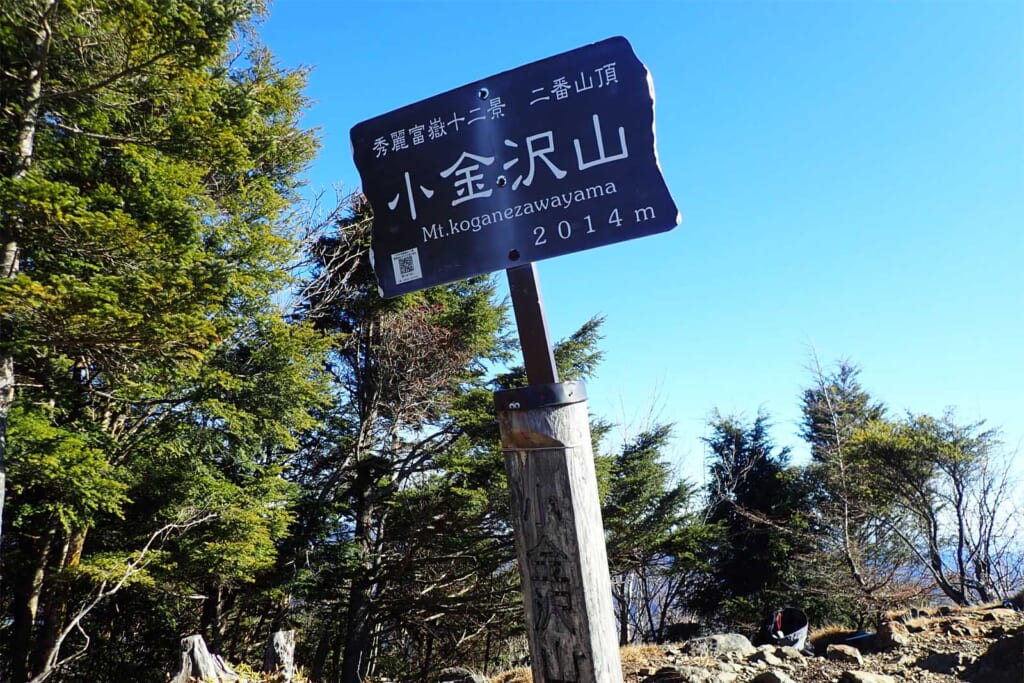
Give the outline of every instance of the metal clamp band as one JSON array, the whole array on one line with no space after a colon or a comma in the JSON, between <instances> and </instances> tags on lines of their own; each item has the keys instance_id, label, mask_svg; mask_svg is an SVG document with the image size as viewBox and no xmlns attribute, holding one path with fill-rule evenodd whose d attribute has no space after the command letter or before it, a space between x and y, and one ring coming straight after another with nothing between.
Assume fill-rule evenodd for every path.
<instances>
[{"instance_id":1,"label":"metal clamp band","mask_svg":"<svg viewBox=\"0 0 1024 683\"><path fill-rule=\"evenodd\" d=\"M529 410L548 407L554 407L587 401L586 391L584 383L580 381L570 381L551 384L535 385L522 388L501 391L494 394L495 407L498 412L521 410Z\"/></svg>"}]
</instances>

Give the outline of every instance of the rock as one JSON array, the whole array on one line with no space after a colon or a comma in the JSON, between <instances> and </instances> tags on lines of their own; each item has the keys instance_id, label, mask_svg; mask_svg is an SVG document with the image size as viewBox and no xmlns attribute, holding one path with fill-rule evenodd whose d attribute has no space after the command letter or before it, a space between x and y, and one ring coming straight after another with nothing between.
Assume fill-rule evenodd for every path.
<instances>
[{"instance_id":1,"label":"rock","mask_svg":"<svg viewBox=\"0 0 1024 683\"><path fill-rule=\"evenodd\" d=\"M857 664L858 666L863 664L863 659L860 651L850 645L833 644L827 647L826 654L826 658L832 661Z\"/></svg>"},{"instance_id":2,"label":"rock","mask_svg":"<svg viewBox=\"0 0 1024 683\"><path fill-rule=\"evenodd\" d=\"M735 652L746 656L756 651L748 638L740 634L730 633L694 639L686 642L682 649L683 654L690 656L710 656L714 657Z\"/></svg>"},{"instance_id":3,"label":"rock","mask_svg":"<svg viewBox=\"0 0 1024 683\"><path fill-rule=\"evenodd\" d=\"M994 608L986 613L982 618L982 621L999 621L1012 619L1016 616L1016 612L1012 609L1002 608Z\"/></svg>"},{"instance_id":4,"label":"rock","mask_svg":"<svg viewBox=\"0 0 1024 683\"><path fill-rule=\"evenodd\" d=\"M762 648L767 647L768 649L759 649L746 657L747 661L754 663L763 663L769 666L780 666L783 661L774 655L774 647L768 646L762 646Z\"/></svg>"},{"instance_id":5,"label":"rock","mask_svg":"<svg viewBox=\"0 0 1024 683\"><path fill-rule=\"evenodd\" d=\"M769 671L757 675L750 683L794 683L793 679L781 672L775 671Z\"/></svg>"},{"instance_id":6,"label":"rock","mask_svg":"<svg viewBox=\"0 0 1024 683\"><path fill-rule=\"evenodd\" d=\"M845 671L839 679L839 683L896 683L896 679L892 676L888 675L856 670Z\"/></svg>"},{"instance_id":7,"label":"rock","mask_svg":"<svg viewBox=\"0 0 1024 683\"><path fill-rule=\"evenodd\" d=\"M973 680L982 681L986 683L1019 683L1024 680L1024 628L1017 631L1013 636L992 643L987 650L975 663L972 667L974 673Z\"/></svg>"},{"instance_id":8,"label":"rock","mask_svg":"<svg viewBox=\"0 0 1024 683\"><path fill-rule=\"evenodd\" d=\"M963 664L960 653L934 652L930 652L917 660L916 666L935 673L953 675L957 672L957 668Z\"/></svg>"},{"instance_id":9,"label":"rock","mask_svg":"<svg viewBox=\"0 0 1024 683\"><path fill-rule=\"evenodd\" d=\"M978 629L968 624L957 621L953 621L943 624L942 628L945 633L954 636L972 636L977 635Z\"/></svg>"},{"instance_id":10,"label":"rock","mask_svg":"<svg viewBox=\"0 0 1024 683\"><path fill-rule=\"evenodd\" d=\"M653 675L648 678L642 679L644 683L688 683L686 678L676 667L666 666L658 669Z\"/></svg>"},{"instance_id":11,"label":"rock","mask_svg":"<svg viewBox=\"0 0 1024 683\"><path fill-rule=\"evenodd\" d=\"M791 646L777 647L774 652L775 656L780 658L780 659L792 661L801 661L805 658L801 651Z\"/></svg>"},{"instance_id":12,"label":"rock","mask_svg":"<svg viewBox=\"0 0 1024 683\"><path fill-rule=\"evenodd\" d=\"M893 615L894 624L881 624L877 633L837 631L834 638L818 638L814 644L825 657L805 656L795 648L776 646L749 647L746 640L728 634L698 639L688 643L667 644L635 664L644 675L656 670L653 676L631 674L622 680L627 683L791 683L790 677L798 683L955 683L956 679L978 683L1024 683L1024 614L1016 613L1008 617L998 611L992 621L988 615L996 610L964 608L948 616L921 617L916 623L924 630L915 636ZM494 683L512 683L516 680L499 677ZM957 633L974 633L967 637Z\"/></svg>"},{"instance_id":13,"label":"rock","mask_svg":"<svg viewBox=\"0 0 1024 683\"><path fill-rule=\"evenodd\" d=\"M679 668L679 672L686 683L730 683L735 680L736 674L727 674L701 667L684 666Z\"/></svg>"},{"instance_id":14,"label":"rock","mask_svg":"<svg viewBox=\"0 0 1024 683\"><path fill-rule=\"evenodd\" d=\"M703 667L683 666L677 668L673 667L665 667L661 669L653 676L642 680L642 683L735 683L739 677L737 673L717 671Z\"/></svg>"},{"instance_id":15,"label":"rock","mask_svg":"<svg viewBox=\"0 0 1024 683\"><path fill-rule=\"evenodd\" d=\"M487 683L487 679L483 676L468 669L460 667L454 667L441 670L438 680L439 683Z\"/></svg>"},{"instance_id":16,"label":"rock","mask_svg":"<svg viewBox=\"0 0 1024 683\"><path fill-rule=\"evenodd\" d=\"M879 647L886 650L899 648L907 646L910 642L910 635L906 626L900 622L896 621L883 622L879 627L876 638L876 642Z\"/></svg>"}]
</instances>

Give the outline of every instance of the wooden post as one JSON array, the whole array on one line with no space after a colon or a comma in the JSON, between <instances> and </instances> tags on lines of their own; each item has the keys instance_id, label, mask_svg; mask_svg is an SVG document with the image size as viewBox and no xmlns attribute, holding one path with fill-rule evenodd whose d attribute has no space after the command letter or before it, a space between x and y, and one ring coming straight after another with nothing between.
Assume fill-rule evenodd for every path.
<instances>
[{"instance_id":1,"label":"wooden post","mask_svg":"<svg viewBox=\"0 0 1024 683\"><path fill-rule=\"evenodd\" d=\"M592 449L585 389L581 382L567 382L534 386L494 394L511 494L513 524L526 612L533 678L536 683L623 683L612 603L611 589Z\"/></svg>"}]
</instances>

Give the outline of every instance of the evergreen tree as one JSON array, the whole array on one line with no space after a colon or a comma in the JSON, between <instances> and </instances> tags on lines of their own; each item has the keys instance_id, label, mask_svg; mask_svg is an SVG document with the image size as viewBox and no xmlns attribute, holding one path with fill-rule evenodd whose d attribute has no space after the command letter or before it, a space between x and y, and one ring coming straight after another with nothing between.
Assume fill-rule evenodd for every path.
<instances>
[{"instance_id":1,"label":"evergreen tree","mask_svg":"<svg viewBox=\"0 0 1024 683\"><path fill-rule=\"evenodd\" d=\"M719 527L721 536L712 561L713 568L709 583L704 587L696 602L703 612L720 617L733 624L753 629L767 612L796 598L799 593L799 565L795 560L801 550L791 531L791 527L800 525L806 502L792 470L788 470L789 448L776 448L768 432L769 416L761 411L751 424L740 417L724 416L715 410L709 422L710 436L704 438L712 456L709 468L707 521Z\"/></svg>"},{"instance_id":2,"label":"evergreen tree","mask_svg":"<svg viewBox=\"0 0 1024 683\"><path fill-rule=\"evenodd\" d=\"M859 380L860 368L847 360L837 360L833 372L827 373L820 367L815 357L811 370L813 377L812 385L803 391L801 397L801 410L802 416L800 434L810 444L813 462L837 469L841 467L842 452L857 429L874 420L884 419L885 407L872 399L868 392L862 388Z\"/></svg>"},{"instance_id":3,"label":"evergreen tree","mask_svg":"<svg viewBox=\"0 0 1024 683\"><path fill-rule=\"evenodd\" d=\"M285 283L289 244L280 231L301 171L316 148L313 137L298 127L304 74L280 70L246 27L262 10L258 3L241 0L197 0L120 3L106 0L29 0L1 5L0 60L4 65L0 95L0 240L3 256L0 301L0 461L11 474L3 524L3 603L13 623L3 631L5 663L14 682L53 670L55 650L82 594L91 594L151 533L190 504L201 502L219 514L216 528L177 560L203 567L206 576L244 577L266 565L286 519L287 489L275 472L316 393L315 337L283 322L270 297Z\"/></svg>"},{"instance_id":4,"label":"evergreen tree","mask_svg":"<svg viewBox=\"0 0 1024 683\"><path fill-rule=\"evenodd\" d=\"M671 426L658 425L641 433L610 458L602 514L605 529L620 643L661 641L674 618L679 616L684 584L696 570L708 569L701 558L700 545L706 541L708 530L691 509L696 490L688 483L675 480L662 452L671 437Z\"/></svg>"},{"instance_id":5,"label":"evergreen tree","mask_svg":"<svg viewBox=\"0 0 1024 683\"><path fill-rule=\"evenodd\" d=\"M321 629L322 644L312 670L322 672L332 656L339 659L337 677L346 683L363 680L377 662L374 654L396 627L387 614L410 616L427 605L395 597L410 594L401 584L420 580L431 571L459 574L472 559L431 566L422 553L435 550L419 544L420 537L402 525L403 521L425 521L418 515L404 520L405 506L427 510L441 503L455 504L449 488L437 485L433 478L443 471L443 459L478 452L483 445L467 433L483 421L476 413L489 403L483 364L501 359L506 349L504 307L494 302L494 283L488 278L477 278L388 300L379 298L369 259L371 212L362 198L355 198L350 211L341 215L335 233L324 236L315 247L317 262L302 314L332 339L328 370L333 379L333 402L324 417L325 428L306 450L302 482L308 493L312 525L329 551L346 558L341 567L326 574L335 584L332 591L320 583L319 597L342 606L330 629ZM459 510L432 513L455 523ZM435 576L437 585L448 579Z\"/></svg>"},{"instance_id":6,"label":"evergreen tree","mask_svg":"<svg viewBox=\"0 0 1024 683\"><path fill-rule=\"evenodd\" d=\"M296 481L303 489L297 536L290 542L295 563L308 568L296 583L305 613L293 615L313 637L303 647L313 677L350 682L372 674L424 680L444 666L477 661L482 669L500 658L507 641L522 635L522 609L509 514L509 499L493 402L493 390L525 384L525 372L518 366L491 379L487 370L509 360L511 348L505 305L495 301L493 280L483 277L386 300L379 298L368 256L372 215L363 198L354 195L313 249L314 270L306 286L302 314L333 340L329 369L334 379L333 404L323 415L323 426L304 447ZM565 379L581 378L597 364L600 320L594 319L553 350Z\"/></svg>"},{"instance_id":7,"label":"evergreen tree","mask_svg":"<svg viewBox=\"0 0 1024 683\"><path fill-rule=\"evenodd\" d=\"M804 390L801 397L802 420L800 433L810 446L812 459L804 471L804 480L813 493L816 513L809 529L815 549L811 554L809 565L815 577L809 592L817 597L822 616L832 620L861 623L870 615L909 598L914 589L906 580L909 557L893 534L881 524L879 515L888 502L872 484L873 474L862 459L857 459L851 445L857 434L872 422L885 420L885 407L872 399L859 381L860 369L848 361L839 360L831 372L826 372L814 357L811 386Z\"/></svg>"}]
</instances>

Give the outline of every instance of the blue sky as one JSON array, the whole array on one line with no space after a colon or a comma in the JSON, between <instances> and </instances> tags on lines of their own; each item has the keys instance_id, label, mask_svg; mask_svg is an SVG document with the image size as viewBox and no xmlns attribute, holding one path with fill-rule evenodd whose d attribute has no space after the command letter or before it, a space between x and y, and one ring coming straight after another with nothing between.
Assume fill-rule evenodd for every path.
<instances>
[{"instance_id":1,"label":"blue sky","mask_svg":"<svg viewBox=\"0 0 1024 683\"><path fill-rule=\"evenodd\" d=\"M1019 449L1024 434L1024 2L511 2L352 2L336 0L277 0L259 33L284 66L312 66L308 93L315 101L304 122L321 130L323 150L309 172L310 190L360 187L350 150L349 129L357 123L458 86L611 36L625 35L654 78L658 153L668 187L683 215L682 225L670 232L537 263L551 333L561 339L594 314L606 315L603 365L588 386L591 411L620 423L627 434L641 429L650 415L677 425L673 456L684 475L700 478L706 417L714 408L751 417L762 407L773 416L775 441L803 452L797 433L800 394L813 348L826 365L843 356L862 366L862 384L893 410L935 413L954 405L963 420L983 419L1003 429L1008 449Z\"/></svg>"}]
</instances>

